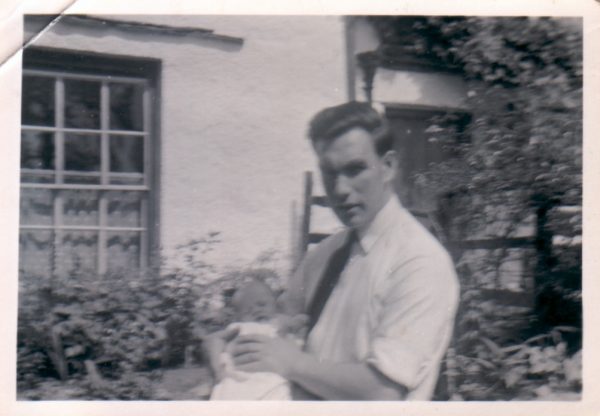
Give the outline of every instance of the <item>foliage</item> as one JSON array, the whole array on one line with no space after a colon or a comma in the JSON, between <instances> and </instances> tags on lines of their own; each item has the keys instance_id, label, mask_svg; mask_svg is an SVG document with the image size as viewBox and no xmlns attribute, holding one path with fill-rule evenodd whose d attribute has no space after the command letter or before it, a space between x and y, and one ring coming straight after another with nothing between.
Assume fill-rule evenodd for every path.
<instances>
[{"instance_id":1,"label":"foliage","mask_svg":"<svg viewBox=\"0 0 600 416\"><path fill-rule=\"evenodd\" d=\"M578 399L582 381L581 374L581 345L568 341L581 336L580 328L572 326L556 325L549 328L547 332L536 333L532 334L532 322L540 318L531 314L530 308L514 305L475 286L465 286L463 290L461 309L457 326L457 335L453 347L454 355L450 372L455 384L453 400L485 400Z\"/></svg>"},{"instance_id":2,"label":"foliage","mask_svg":"<svg viewBox=\"0 0 600 416\"><path fill-rule=\"evenodd\" d=\"M155 372L126 372L119 379L111 380L99 386L91 383L89 379L82 375L74 375L66 380L59 380L52 378L40 378L35 387L21 388L18 392L19 400L145 400L156 399L156 390L155 386L160 377L160 373Z\"/></svg>"},{"instance_id":3,"label":"foliage","mask_svg":"<svg viewBox=\"0 0 600 416\"><path fill-rule=\"evenodd\" d=\"M436 136L443 146L451 147L459 157L434 166L419 179L429 191L460 199L466 194L469 198L468 209L461 199L455 204L461 208L453 212L465 233L478 232L492 222L491 215L512 224L517 224L532 213L532 208L547 204L580 205L582 184L582 38L580 23L574 19L522 18L437 17L410 19L411 42L404 52L434 60L461 70L467 83L468 93L465 105L471 113L471 122L463 134L470 139L457 142L453 134L444 134L443 120L433 120L432 130L438 127L440 134ZM382 38L379 61L383 66L389 58L390 45L402 44L402 36L406 36L406 20L402 17L378 17L372 19ZM490 212L489 207L499 207L503 209ZM509 228L504 233L515 231Z\"/></svg>"},{"instance_id":4,"label":"foliage","mask_svg":"<svg viewBox=\"0 0 600 416\"><path fill-rule=\"evenodd\" d=\"M89 359L96 364L103 376L117 381L134 371L145 371L176 364L183 359L183 345L192 342L191 325L195 320L193 279L204 274L204 268L193 258L189 258L186 270L182 268L161 273L158 266L144 270L118 270L100 277L93 271L79 269L68 275L58 275L51 278L20 274L18 342L18 379L20 388L30 388L43 377L54 376L63 379L87 373L83 363ZM211 237L192 241L187 245L194 248L212 246L215 242Z\"/></svg>"},{"instance_id":5,"label":"foliage","mask_svg":"<svg viewBox=\"0 0 600 416\"><path fill-rule=\"evenodd\" d=\"M249 267L219 273L216 268L204 261L205 256L219 241L215 232L204 238L193 240L177 247L178 259L170 265L163 264L141 271L120 270L103 276L97 276L94 272L80 269L68 276L56 276L51 278L21 274L19 281L18 359L17 368L18 389L20 396L32 399L40 398L51 399L47 393L57 392L57 398L118 399L123 400L153 398L153 387L167 368L183 364L186 350L192 347L195 361L203 360L198 347L203 334L223 326L229 318L224 308L228 294L243 280L251 276L280 284L278 276L268 268L257 269ZM86 361L97 368L101 380L95 382L86 365ZM259 264L266 264L263 258Z\"/></svg>"},{"instance_id":6,"label":"foliage","mask_svg":"<svg viewBox=\"0 0 600 416\"><path fill-rule=\"evenodd\" d=\"M529 252L522 249L534 284L519 288L532 297L520 307L499 300L499 295L488 290L488 286L499 288L501 283L487 279L511 253L506 249L489 250L471 258L455 250L461 279L462 296L454 349L456 356L450 364L458 399L477 400L504 399L565 398L581 389L581 210L582 182L582 42L581 19L519 17L515 18L476 17L370 17L383 42L370 60L383 67L420 62L458 71L466 82L467 96L463 105L469 111L470 121L458 134L453 129L459 114L452 113L431 118L427 132L433 142L453 157L417 173L412 179L422 193L440 195L441 219L446 240L505 238L527 235L536 239Z\"/></svg>"},{"instance_id":7,"label":"foliage","mask_svg":"<svg viewBox=\"0 0 600 416\"><path fill-rule=\"evenodd\" d=\"M559 331L537 336L518 344L501 347L487 338L482 338L480 348L475 356L460 355L456 356L457 366L461 369L457 391L452 399L457 400L579 400L581 388L581 350L571 356L566 355L567 347L565 341L557 344L545 345L542 341L558 336Z\"/></svg>"},{"instance_id":8,"label":"foliage","mask_svg":"<svg viewBox=\"0 0 600 416\"><path fill-rule=\"evenodd\" d=\"M149 370L157 367L167 359L170 348L167 327L170 321L183 318L184 314L172 306L180 292L166 288L161 280L156 276L114 275L98 279L94 276L84 274L45 282L39 286L39 277L21 276L18 346L18 379L20 388L28 388L45 376L57 376L62 379L85 374L84 361L91 360L97 365L103 376L113 380L122 380L125 375L134 371ZM37 358L38 363L30 362L32 356Z\"/></svg>"}]
</instances>

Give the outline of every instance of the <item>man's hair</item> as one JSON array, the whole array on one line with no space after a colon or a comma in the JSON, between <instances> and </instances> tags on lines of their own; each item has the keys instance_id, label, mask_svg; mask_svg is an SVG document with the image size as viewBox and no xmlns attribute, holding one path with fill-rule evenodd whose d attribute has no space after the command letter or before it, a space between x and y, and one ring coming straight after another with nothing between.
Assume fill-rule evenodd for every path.
<instances>
[{"instance_id":1,"label":"man's hair","mask_svg":"<svg viewBox=\"0 0 600 416\"><path fill-rule=\"evenodd\" d=\"M322 110L314 116L310 123L309 132L309 136L313 144L322 141L329 141L341 135L354 128L361 128L370 133L374 141L375 149L378 155L382 156L388 151L393 149L393 136L387 120L378 113L370 104L363 102L352 101L343 104L327 108Z\"/></svg>"}]
</instances>

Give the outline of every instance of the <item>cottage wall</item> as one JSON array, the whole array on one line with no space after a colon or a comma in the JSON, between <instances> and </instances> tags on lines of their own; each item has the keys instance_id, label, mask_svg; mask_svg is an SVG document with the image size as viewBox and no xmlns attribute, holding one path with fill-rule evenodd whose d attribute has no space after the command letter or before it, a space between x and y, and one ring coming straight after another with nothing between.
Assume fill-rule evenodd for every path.
<instances>
[{"instance_id":1,"label":"cottage wall","mask_svg":"<svg viewBox=\"0 0 600 416\"><path fill-rule=\"evenodd\" d=\"M106 16L114 19L212 29L215 34L243 38L242 45L219 38L177 37L160 34L145 34L107 26L57 23L36 40L33 45L76 51L159 59L162 63L160 78L160 146L159 221L160 241L164 254L172 258L175 246L213 231L220 232L221 243L210 254L209 260L223 266L247 263L267 250L277 250L284 258L291 252L291 203L301 198L303 170L315 170L314 160L306 134L307 122L317 109L343 101L346 97L345 43L342 17L248 16L244 17L178 16Z\"/></svg>"}]
</instances>

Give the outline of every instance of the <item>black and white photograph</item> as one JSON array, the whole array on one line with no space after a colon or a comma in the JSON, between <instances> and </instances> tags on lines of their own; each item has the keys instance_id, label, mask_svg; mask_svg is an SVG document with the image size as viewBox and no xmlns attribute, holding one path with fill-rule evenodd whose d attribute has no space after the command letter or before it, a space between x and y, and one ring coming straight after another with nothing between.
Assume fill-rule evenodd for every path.
<instances>
[{"instance_id":1,"label":"black and white photograph","mask_svg":"<svg viewBox=\"0 0 600 416\"><path fill-rule=\"evenodd\" d=\"M591 236L584 213L584 145L594 141L586 124L589 68L585 13L503 13L363 12L294 14L202 13L87 12L74 10L22 14L18 68L18 137L13 137L15 194L10 246L14 252L14 321L6 345L16 406L110 402L178 404L245 402L417 402L444 403L553 402L556 410L581 405L589 389L590 325L592 263L584 263L583 223Z\"/></svg>"}]
</instances>

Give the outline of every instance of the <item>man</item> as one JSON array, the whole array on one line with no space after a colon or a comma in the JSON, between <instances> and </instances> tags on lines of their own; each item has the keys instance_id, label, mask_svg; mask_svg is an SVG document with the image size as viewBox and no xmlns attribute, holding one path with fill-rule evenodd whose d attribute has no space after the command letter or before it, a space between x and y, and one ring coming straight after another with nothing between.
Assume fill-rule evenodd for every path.
<instances>
[{"instance_id":1,"label":"man","mask_svg":"<svg viewBox=\"0 0 600 416\"><path fill-rule=\"evenodd\" d=\"M458 284L452 263L446 251L401 205L396 196L393 185L399 158L393 149L393 139L386 121L367 103L351 102L320 111L312 120L309 133L319 163L326 192L335 214L347 228L325 240L307 255L291 282L286 298L289 313L308 313L310 330L304 350L285 340L256 336L240 337L233 351L235 366L244 371L274 371L318 398L329 400L427 400L431 398L437 379L440 363L449 343L458 301Z\"/></svg>"}]
</instances>

